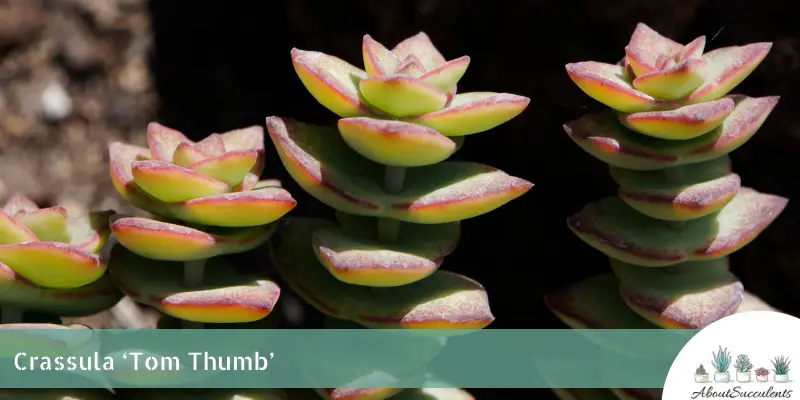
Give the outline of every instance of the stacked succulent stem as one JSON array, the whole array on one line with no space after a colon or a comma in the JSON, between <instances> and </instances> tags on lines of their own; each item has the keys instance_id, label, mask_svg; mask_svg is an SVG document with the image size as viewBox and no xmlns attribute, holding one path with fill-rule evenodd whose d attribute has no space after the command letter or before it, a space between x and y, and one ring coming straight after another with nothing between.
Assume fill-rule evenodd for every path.
<instances>
[{"instance_id":1,"label":"stacked succulent stem","mask_svg":"<svg viewBox=\"0 0 800 400\"><path fill-rule=\"evenodd\" d=\"M526 193L533 184L486 165L448 160L464 142L464 136L489 130L512 119L527 108L528 98L510 94L484 92L456 94L456 85L466 71L470 57L446 61L424 32L405 39L391 51L366 34L362 44L365 71L325 53L293 49L291 55L297 75L316 100L339 116L338 128L313 125L278 117L267 117L267 128L286 169L305 191L337 210L338 225L324 220L284 218L273 242L273 262L280 275L299 296L330 318L353 322L368 328L413 329L481 329L493 321L484 287L467 277L437 269L457 245L460 235L460 221L489 212ZM356 397L389 396L397 390L382 389L361 391ZM325 389L324 394L332 399L346 394L341 389Z\"/></svg>"},{"instance_id":2,"label":"stacked succulent stem","mask_svg":"<svg viewBox=\"0 0 800 400\"><path fill-rule=\"evenodd\" d=\"M237 266L228 264L221 256L249 251L264 243L274 231L274 222L294 208L296 202L277 182L259 180L264 164L264 135L262 127L252 127L211 135L196 144L176 130L152 122L147 129L148 149L116 142L109 146L112 179L118 191L134 205L154 215L154 219L127 217L116 218L110 226L119 245L112 250L110 273L120 288L135 301L151 306L179 321L184 328L202 328L205 323L246 323L259 321L269 315L278 299L280 288L267 278L239 275Z\"/></svg>"},{"instance_id":3,"label":"stacked succulent stem","mask_svg":"<svg viewBox=\"0 0 800 400\"><path fill-rule=\"evenodd\" d=\"M768 42L718 49L704 54L705 37L700 37L685 46L663 36L644 24L638 24L626 49L626 57L616 65L590 61L566 65L570 78L588 95L613 109L585 116L564 126L567 133L581 148L611 166L611 175L619 186L618 195L591 204L567 220L569 227L578 237L610 258L613 275L605 274L593 277L547 297L549 308L566 323L576 329L626 329L637 328L700 329L732 313L773 309L745 290L740 282L729 270L726 257L749 243L783 211L788 200L741 186L740 177L732 172L728 154L746 142L759 129L777 103L778 97L753 98L727 94L755 69L772 47ZM621 398L661 398L656 392L631 395L617 388L613 391Z\"/></svg>"}]
</instances>

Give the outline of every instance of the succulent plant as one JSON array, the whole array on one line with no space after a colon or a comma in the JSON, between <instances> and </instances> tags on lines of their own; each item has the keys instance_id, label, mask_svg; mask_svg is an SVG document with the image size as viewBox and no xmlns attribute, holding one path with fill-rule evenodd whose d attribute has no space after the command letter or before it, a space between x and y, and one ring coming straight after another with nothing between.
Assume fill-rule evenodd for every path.
<instances>
[{"instance_id":1,"label":"succulent plant","mask_svg":"<svg viewBox=\"0 0 800 400\"><path fill-rule=\"evenodd\" d=\"M778 102L778 97L752 98L728 93L751 73L770 51L770 42L722 48L704 54L705 36L683 46L640 23L635 29L623 60L615 65L592 61L567 64L567 73L582 91L612 109L590 114L564 125L568 136L584 150L609 165L611 176L619 186L617 195L590 204L568 219L568 227L581 239L609 257L614 275L594 277L547 297L550 309L571 327L598 328L679 328L700 329L731 313L772 308L744 290L740 281L729 271L727 256L751 242L785 209L788 199L741 186L740 177L731 171L729 154L753 136Z\"/></svg>"},{"instance_id":2,"label":"succulent plant","mask_svg":"<svg viewBox=\"0 0 800 400\"><path fill-rule=\"evenodd\" d=\"M789 358L785 356L781 356L775 358L771 361L773 365L774 369L773 370L776 375L784 375L788 374L790 362Z\"/></svg>"},{"instance_id":3,"label":"succulent plant","mask_svg":"<svg viewBox=\"0 0 800 400\"><path fill-rule=\"evenodd\" d=\"M153 214L156 219L129 217L116 218L110 226L119 245L112 249L110 274L122 291L136 301L156 308L169 316L188 322L187 326L205 323L243 323L261 320L271 312L279 296L280 288L270 279L238 274L236 267L220 256L248 251L264 243L274 230L274 222L294 208L297 201L275 181L259 181L264 165L264 129L257 126L211 135L195 143L178 131L152 122L147 128L147 148L116 142L109 144L111 176L117 191L135 206Z\"/></svg>"},{"instance_id":4,"label":"succulent plant","mask_svg":"<svg viewBox=\"0 0 800 400\"><path fill-rule=\"evenodd\" d=\"M61 316L86 316L111 308L121 299L122 295L107 275L107 255L102 252L110 234L108 221L113 211L96 212L77 217L68 215L67 209L60 206L40 208L24 195L18 194L10 197L0 212L0 281L2 285L0 292L0 304L3 324L22 322L26 312L50 315L55 321Z\"/></svg>"},{"instance_id":5,"label":"succulent plant","mask_svg":"<svg viewBox=\"0 0 800 400\"><path fill-rule=\"evenodd\" d=\"M720 346L717 352L712 352L712 366L717 372L722 373L727 372L731 364L731 355L727 348L724 349Z\"/></svg>"},{"instance_id":6,"label":"succulent plant","mask_svg":"<svg viewBox=\"0 0 800 400\"><path fill-rule=\"evenodd\" d=\"M735 370L738 372L750 372L753 366L749 358L750 357L745 354L738 355L734 365Z\"/></svg>"},{"instance_id":7,"label":"succulent plant","mask_svg":"<svg viewBox=\"0 0 800 400\"><path fill-rule=\"evenodd\" d=\"M456 273L438 269L446 256L456 249L460 236L460 221L490 212L527 192L533 184L486 165L446 160L462 146L465 136L489 130L512 119L526 108L530 100L519 95L485 92L457 93L456 87L471 60L466 56L447 62L424 32L404 40L391 50L366 35L362 44L364 70L333 56L314 51L291 50L291 58L297 75L315 99L339 117L337 127L318 126L278 117L267 117L267 130L289 175L308 193L337 211L337 223L316 219L285 218L272 242L274 265L284 281L308 303L329 317L352 321L369 328L432 329L482 329L494 320L485 290L479 283ZM395 392L387 389L384 396L362 394L357 398L385 398ZM338 399L340 389L330 389L325 396Z\"/></svg>"},{"instance_id":8,"label":"succulent plant","mask_svg":"<svg viewBox=\"0 0 800 400\"><path fill-rule=\"evenodd\" d=\"M759 368L758 368L754 371L756 375L757 376L765 376L769 375L769 370L765 368L761 367Z\"/></svg>"},{"instance_id":9,"label":"succulent plant","mask_svg":"<svg viewBox=\"0 0 800 400\"><path fill-rule=\"evenodd\" d=\"M708 375L708 373L705 369L703 365L701 364L696 370L696 375Z\"/></svg>"}]
</instances>

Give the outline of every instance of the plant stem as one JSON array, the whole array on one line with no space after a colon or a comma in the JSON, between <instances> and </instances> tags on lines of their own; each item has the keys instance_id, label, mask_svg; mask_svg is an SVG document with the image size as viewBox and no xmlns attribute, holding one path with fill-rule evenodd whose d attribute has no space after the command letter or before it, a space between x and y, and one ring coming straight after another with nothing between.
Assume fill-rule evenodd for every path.
<instances>
[{"instance_id":1,"label":"plant stem","mask_svg":"<svg viewBox=\"0 0 800 400\"><path fill-rule=\"evenodd\" d=\"M0 323L4 324L21 323L23 320L24 312L25 311L17 307L11 306L3 306L0 312Z\"/></svg>"},{"instance_id":2,"label":"plant stem","mask_svg":"<svg viewBox=\"0 0 800 400\"><path fill-rule=\"evenodd\" d=\"M386 166L384 178L384 189L387 193L396 194L402 190L405 177L406 168L402 167ZM378 239L383 242L388 243L396 243L399 237L400 221L389 218L378 218Z\"/></svg>"},{"instance_id":3,"label":"plant stem","mask_svg":"<svg viewBox=\"0 0 800 400\"><path fill-rule=\"evenodd\" d=\"M188 261L184 262L184 267L183 286L187 288L194 288L202 285L204 280L204 275L207 259ZM181 320L183 329L203 329L203 323L185 320Z\"/></svg>"}]
</instances>

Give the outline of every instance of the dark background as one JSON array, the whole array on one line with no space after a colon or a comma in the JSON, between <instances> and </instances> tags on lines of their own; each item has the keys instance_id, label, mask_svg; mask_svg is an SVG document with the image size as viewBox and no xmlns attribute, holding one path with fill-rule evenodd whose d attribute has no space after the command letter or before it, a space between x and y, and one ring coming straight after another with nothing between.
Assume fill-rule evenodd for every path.
<instances>
[{"instance_id":1,"label":"dark background","mask_svg":"<svg viewBox=\"0 0 800 400\"><path fill-rule=\"evenodd\" d=\"M315 123L335 123L336 117L312 98L295 74L288 55L292 47L325 52L361 66L361 38L368 33L388 47L420 31L425 31L448 60L467 54L473 60L458 89L516 93L531 98L531 104L519 117L489 132L470 136L455 158L487 163L537 185L522 197L487 215L464 221L460 248L446 259L443 268L465 274L485 284L496 319L490 328L564 328L544 307L543 295L563 285L608 269L606 258L573 236L564 221L586 203L615 192L606 166L581 150L563 133L562 124L601 107L572 84L563 68L565 63L589 60L618 62L637 22L642 22L683 44L703 34L709 39L706 49L764 41L774 42L773 49L757 70L734 91L753 96L781 95L780 103L754 138L732 154L735 168L747 186L793 199L782 216L753 243L731 257L732 268L748 289L783 311L800 315L796 289L800 280L800 249L792 229L799 223L797 170L800 151L800 37L795 2L771 0L604 0L558 1L379 0L160 1L131 0L1 0L0 13L0 198L20 190L43 205L68 203L71 208L127 207L109 185L105 147L109 139L143 143L146 123L153 119L195 138L250 125L263 125L266 116L277 115ZM61 82L74 101L72 114L58 121L43 121L31 96L52 80ZM332 216L331 210L302 191L286 173L269 143L266 176L280 179L300 204L290 215ZM474 391L481 398L532 397L532 391Z\"/></svg>"}]
</instances>

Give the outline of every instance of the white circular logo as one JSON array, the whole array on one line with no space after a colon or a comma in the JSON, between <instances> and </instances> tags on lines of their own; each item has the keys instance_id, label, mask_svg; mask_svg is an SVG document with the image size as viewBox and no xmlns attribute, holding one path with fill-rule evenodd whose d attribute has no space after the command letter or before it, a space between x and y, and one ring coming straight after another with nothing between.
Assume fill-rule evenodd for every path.
<instances>
[{"instance_id":1,"label":"white circular logo","mask_svg":"<svg viewBox=\"0 0 800 400\"><path fill-rule=\"evenodd\" d=\"M794 359L800 356L800 319L779 312L754 311L732 315L721 319L698 332L682 349L670 368L664 385L662 400L693 399L800 399L800 363L792 365Z\"/></svg>"}]
</instances>

